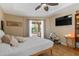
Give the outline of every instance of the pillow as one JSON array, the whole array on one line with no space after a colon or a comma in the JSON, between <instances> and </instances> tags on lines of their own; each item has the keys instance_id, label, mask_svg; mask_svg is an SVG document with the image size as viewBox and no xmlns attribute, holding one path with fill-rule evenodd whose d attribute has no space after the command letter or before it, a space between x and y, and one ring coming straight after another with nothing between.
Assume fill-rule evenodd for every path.
<instances>
[{"instance_id":1,"label":"pillow","mask_svg":"<svg viewBox=\"0 0 79 59\"><path fill-rule=\"evenodd\" d=\"M14 36L12 36L12 40L10 41L10 45L14 47L18 46L19 43L18 42Z\"/></svg>"},{"instance_id":2,"label":"pillow","mask_svg":"<svg viewBox=\"0 0 79 59\"><path fill-rule=\"evenodd\" d=\"M10 42L12 38L12 36L11 36L7 34L8 35L4 35L1 39L3 43L11 44L10 43Z\"/></svg>"},{"instance_id":3,"label":"pillow","mask_svg":"<svg viewBox=\"0 0 79 59\"><path fill-rule=\"evenodd\" d=\"M5 34L1 29L0 32L0 38L2 38Z\"/></svg>"},{"instance_id":4,"label":"pillow","mask_svg":"<svg viewBox=\"0 0 79 59\"><path fill-rule=\"evenodd\" d=\"M25 39L26 38L17 36L16 39L19 43L21 43L25 41Z\"/></svg>"}]
</instances>

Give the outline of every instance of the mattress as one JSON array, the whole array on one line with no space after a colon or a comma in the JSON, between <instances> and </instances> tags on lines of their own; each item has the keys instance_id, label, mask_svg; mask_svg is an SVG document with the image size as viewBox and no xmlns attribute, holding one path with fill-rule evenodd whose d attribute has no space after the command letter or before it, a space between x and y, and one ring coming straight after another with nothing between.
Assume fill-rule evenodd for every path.
<instances>
[{"instance_id":1,"label":"mattress","mask_svg":"<svg viewBox=\"0 0 79 59\"><path fill-rule=\"evenodd\" d=\"M0 56L28 56L33 55L33 54L41 51L49 48L53 46L53 42L47 39L43 39L38 37L29 37L31 38L28 37L26 38L24 39L26 39L25 42L21 43L18 43L20 44L16 47L11 47L10 45L2 43L0 45Z\"/></svg>"}]
</instances>

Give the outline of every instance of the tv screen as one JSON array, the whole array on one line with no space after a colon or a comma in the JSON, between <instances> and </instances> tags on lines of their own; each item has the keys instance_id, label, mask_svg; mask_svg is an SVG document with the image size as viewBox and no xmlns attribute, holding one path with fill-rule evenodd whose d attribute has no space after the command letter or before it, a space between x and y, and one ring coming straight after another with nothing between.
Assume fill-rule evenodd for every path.
<instances>
[{"instance_id":1,"label":"tv screen","mask_svg":"<svg viewBox=\"0 0 79 59\"><path fill-rule=\"evenodd\" d=\"M66 16L61 17L57 18L56 17L55 24L57 26L61 26L68 25L72 25L72 15L68 15Z\"/></svg>"}]
</instances>

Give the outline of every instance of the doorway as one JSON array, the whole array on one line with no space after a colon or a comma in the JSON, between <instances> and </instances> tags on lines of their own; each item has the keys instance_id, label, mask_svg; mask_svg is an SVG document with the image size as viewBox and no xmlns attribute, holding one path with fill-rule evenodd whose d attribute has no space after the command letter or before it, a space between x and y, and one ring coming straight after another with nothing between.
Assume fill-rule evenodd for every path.
<instances>
[{"instance_id":1,"label":"doorway","mask_svg":"<svg viewBox=\"0 0 79 59\"><path fill-rule=\"evenodd\" d=\"M37 37L44 38L44 21L42 20L37 21L39 20L29 20L29 37L36 36Z\"/></svg>"}]
</instances>

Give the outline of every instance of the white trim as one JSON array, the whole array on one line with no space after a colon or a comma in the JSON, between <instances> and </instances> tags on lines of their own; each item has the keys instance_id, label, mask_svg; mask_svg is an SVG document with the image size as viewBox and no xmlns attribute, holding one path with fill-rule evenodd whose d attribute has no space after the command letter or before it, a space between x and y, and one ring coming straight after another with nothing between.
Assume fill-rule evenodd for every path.
<instances>
[{"instance_id":1,"label":"white trim","mask_svg":"<svg viewBox=\"0 0 79 59\"><path fill-rule=\"evenodd\" d=\"M33 36L32 35L31 29L32 27L32 20L30 20L29 23L29 37Z\"/></svg>"},{"instance_id":2,"label":"white trim","mask_svg":"<svg viewBox=\"0 0 79 59\"><path fill-rule=\"evenodd\" d=\"M41 38L44 38L44 22L45 21L41 20L37 22L41 22L41 27L40 25L41 31ZM32 30L31 32L32 28L32 22L34 22L34 20L29 20L29 37L32 37ZM35 20L35 22L36 22L36 21Z\"/></svg>"}]
</instances>

